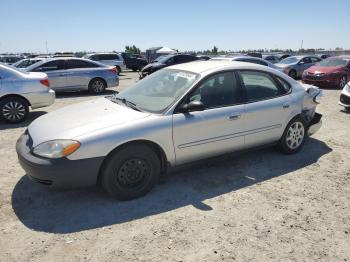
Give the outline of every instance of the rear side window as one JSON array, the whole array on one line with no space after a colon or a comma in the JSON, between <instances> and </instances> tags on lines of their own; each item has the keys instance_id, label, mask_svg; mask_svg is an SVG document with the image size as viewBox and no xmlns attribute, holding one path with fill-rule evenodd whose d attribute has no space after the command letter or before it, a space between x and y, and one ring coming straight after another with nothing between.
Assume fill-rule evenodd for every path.
<instances>
[{"instance_id":1,"label":"rear side window","mask_svg":"<svg viewBox=\"0 0 350 262\"><path fill-rule=\"evenodd\" d=\"M90 68L99 67L95 64L87 61L77 60L67 60L67 69L85 68Z\"/></svg>"},{"instance_id":2,"label":"rear side window","mask_svg":"<svg viewBox=\"0 0 350 262\"><path fill-rule=\"evenodd\" d=\"M119 60L119 58L117 54L100 54L102 55L98 55L100 56L100 60Z\"/></svg>"},{"instance_id":3,"label":"rear side window","mask_svg":"<svg viewBox=\"0 0 350 262\"><path fill-rule=\"evenodd\" d=\"M286 92L275 80L270 74L264 72L256 71L240 71L241 80L244 86L248 102L250 102L269 99L285 94Z\"/></svg>"},{"instance_id":4,"label":"rear side window","mask_svg":"<svg viewBox=\"0 0 350 262\"><path fill-rule=\"evenodd\" d=\"M43 64L35 69L33 70L36 71L41 71L45 72L50 71L61 70L65 69L65 61L63 60L55 60L53 61L47 62Z\"/></svg>"}]
</instances>

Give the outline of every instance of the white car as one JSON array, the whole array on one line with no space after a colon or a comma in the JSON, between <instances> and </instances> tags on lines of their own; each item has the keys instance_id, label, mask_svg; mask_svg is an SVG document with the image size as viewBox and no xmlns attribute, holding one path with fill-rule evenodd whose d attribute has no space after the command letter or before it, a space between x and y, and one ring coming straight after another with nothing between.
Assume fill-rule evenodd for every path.
<instances>
[{"instance_id":1,"label":"white car","mask_svg":"<svg viewBox=\"0 0 350 262\"><path fill-rule=\"evenodd\" d=\"M19 70L13 67L2 64L0 64L0 117L6 121L12 123L17 123L25 120L29 112L29 106L33 109L48 106L54 103L55 97L55 92L50 89L50 83L46 74L44 73L30 73Z\"/></svg>"},{"instance_id":2,"label":"white car","mask_svg":"<svg viewBox=\"0 0 350 262\"><path fill-rule=\"evenodd\" d=\"M45 60L47 58L40 58L36 57L38 58L29 58L23 59L13 64L12 65L12 66L20 69L24 69L38 62Z\"/></svg>"},{"instance_id":3,"label":"white car","mask_svg":"<svg viewBox=\"0 0 350 262\"><path fill-rule=\"evenodd\" d=\"M340 98L339 104L345 108L346 110L350 110L350 82L348 82L344 87L341 93Z\"/></svg>"},{"instance_id":4,"label":"white car","mask_svg":"<svg viewBox=\"0 0 350 262\"><path fill-rule=\"evenodd\" d=\"M250 63L223 61L206 61L180 64L162 69L115 95L72 105L47 114L35 120L18 140L16 147L20 163L30 179L49 187L77 187L101 184L110 195L123 200L139 197L149 192L159 179L168 169L182 164L239 150L265 145L277 144L281 152L289 154L298 152L302 147L307 137L317 131L321 125L321 115L315 112L320 92L318 88L301 84L282 73L271 68Z\"/></svg>"},{"instance_id":5,"label":"white car","mask_svg":"<svg viewBox=\"0 0 350 262\"><path fill-rule=\"evenodd\" d=\"M119 73L126 69L126 65L123 58L121 54L117 53L95 53L91 54L88 54L83 57L83 58L88 59L99 62L103 64L116 67Z\"/></svg>"}]
</instances>

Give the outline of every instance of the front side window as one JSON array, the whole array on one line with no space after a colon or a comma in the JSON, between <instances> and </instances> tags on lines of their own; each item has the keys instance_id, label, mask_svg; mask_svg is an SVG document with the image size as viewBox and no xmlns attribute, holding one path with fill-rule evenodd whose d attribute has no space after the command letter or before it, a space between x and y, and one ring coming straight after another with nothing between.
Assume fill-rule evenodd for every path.
<instances>
[{"instance_id":1,"label":"front side window","mask_svg":"<svg viewBox=\"0 0 350 262\"><path fill-rule=\"evenodd\" d=\"M144 111L155 113L162 113L174 103L190 88L199 77L199 75L191 72L169 69L163 69L152 74L128 88L122 91L116 95L117 98L125 100L134 104L138 108Z\"/></svg>"},{"instance_id":2,"label":"front side window","mask_svg":"<svg viewBox=\"0 0 350 262\"><path fill-rule=\"evenodd\" d=\"M206 79L189 97L188 102L194 101L198 101L202 102L207 109L227 106L237 104L242 102L242 98L241 89L235 76L234 72L226 72L217 74Z\"/></svg>"},{"instance_id":3,"label":"front side window","mask_svg":"<svg viewBox=\"0 0 350 262\"><path fill-rule=\"evenodd\" d=\"M279 85L271 75L267 73L255 71L241 71L240 73L243 84L245 89L247 100L249 102L263 100L279 96L285 94L287 91L280 87Z\"/></svg>"},{"instance_id":4,"label":"front side window","mask_svg":"<svg viewBox=\"0 0 350 262\"><path fill-rule=\"evenodd\" d=\"M304 64L311 63L312 62L311 59L312 58L306 57L301 60Z\"/></svg>"}]
</instances>

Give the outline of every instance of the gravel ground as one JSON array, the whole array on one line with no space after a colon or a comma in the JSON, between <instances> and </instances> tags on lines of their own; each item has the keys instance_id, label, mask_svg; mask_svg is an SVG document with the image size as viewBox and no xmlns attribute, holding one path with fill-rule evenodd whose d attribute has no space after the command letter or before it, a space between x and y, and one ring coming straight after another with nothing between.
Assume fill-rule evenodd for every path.
<instances>
[{"instance_id":1,"label":"gravel ground","mask_svg":"<svg viewBox=\"0 0 350 262\"><path fill-rule=\"evenodd\" d=\"M317 110L324 115L322 129L306 143L302 151L295 155L285 156L270 148L236 155L230 155L175 172L145 197L127 202L118 202L108 197L98 188L61 192L51 191L29 182L18 163L14 143L30 122L38 116L66 105L95 98L85 93L60 94L53 106L34 111L26 123L19 125L8 125L0 121L0 261L290 261L350 261L350 164L348 156L350 152L350 115L337 105L340 90L324 90L325 96ZM121 78L120 90L133 83L137 77L136 73L126 72Z\"/></svg>"}]
</instances>

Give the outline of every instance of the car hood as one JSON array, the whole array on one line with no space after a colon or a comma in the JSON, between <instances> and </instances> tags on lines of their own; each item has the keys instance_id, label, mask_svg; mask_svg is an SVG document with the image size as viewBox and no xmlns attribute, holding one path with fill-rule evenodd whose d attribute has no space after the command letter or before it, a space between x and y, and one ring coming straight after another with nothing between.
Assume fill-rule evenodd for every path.
<instances>
[{"instance_id":1,"label":"car hood","mask_svg":"<svg viewBox=\"0 0 350 262\"><path fill-rule=\"evenodd\" d=\"M153 63L146 65L142 70L142 71L146 71L151 68L160 68L165 67L165 64L159 63Z\"/></svg>"},{"instance_id":2,"label":"car hood","mask_svg":"<svg viewBox=\"0 0 350 262\"><path fill-rule=\"evenodd\" d=\"M327 67L317 66L314 66L310 67L310 68L306 70L306 72L314 74L326 73L330 73L335 72L341 69L343 67L339 66L341 67Z\"/></svg>"},{"instance_id":3,"label":"car hood","mask_svg":"<svg viewBox=\"0 0 350 262\"><path fill-rule=\"evenodd\" d=\"M101 98L68 106L44 115L40 117L31 123L28 128L28 132L32 138L34 147L41 143L52 140L59 139L73 139L79 136L105 128L110 126L121 125L149 116L150 114L134 110L123 105L116 104L105 98Z\"/></svg>"}]
</instances>

